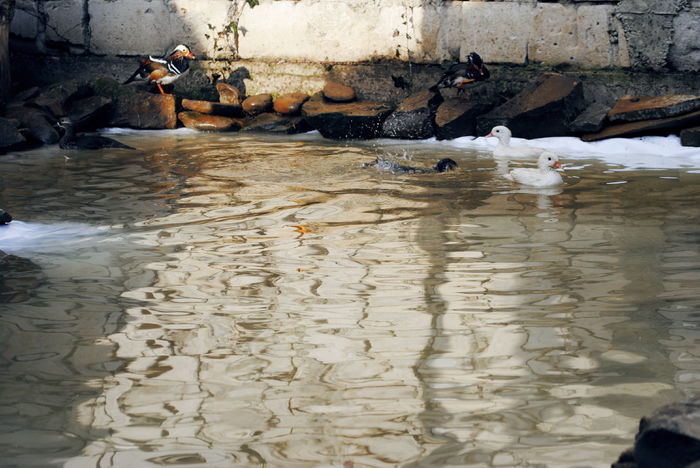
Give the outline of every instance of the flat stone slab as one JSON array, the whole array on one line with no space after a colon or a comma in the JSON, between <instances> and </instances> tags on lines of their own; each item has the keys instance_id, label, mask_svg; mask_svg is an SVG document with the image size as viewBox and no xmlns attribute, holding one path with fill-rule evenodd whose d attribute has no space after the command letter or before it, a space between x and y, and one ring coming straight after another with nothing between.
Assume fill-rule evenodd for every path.
<instances>
[{"instance_id":1,"label":"flat stone slab","mask_svg":"<svg viewBox=\"0 0 700 468\"><path fill-rule=\"evenodd\" d=\"M188 128L200 131L218 132L227 131L233 131L241 128L241 121L233 118L222 116L218 116L207 114L203 114L192 111L183 111L178 114L179 120Z\"/></svg>"},{"instance_id":2,"label":"flat stone slab","mask_svg":"<svg viewBox=\"0 0 700 468\"><path fill-rule=\"evenodd\" d=\"M272 110L273 106L273 100L272 95L265 93L247 97L242 103L242 107L245 112L250 115L257 115Z\"/></svg>"},{"instance_id":3,"label":"flat stone slab","mask_svg":"<svg viewBox=\"0 0 700 468\"><path fill-rule=\"evenodd\" d=\"M568 134L568 124L574 120L584 108L583 88L580 81L568 76L554 73L549 73L539 77L533 82L529 84L518 94L507 102L484 115L479 117L477 121L477 131L481 134L487 134L495 125L504 125L510 128L513 133L525 138L538 138L552 136L560 136Z\"/></svg>"},{"instance_id":4,"label":"flat stone slab","mask_svg":"<svg viewBox=\"0 0 700 468\"><path fill-rule=\"evenodd\" d=\"M315 97L305 103L302 108L302 114L313 128L318 130L324 137L334 139L371 139L379 136L382 122L394 109L388 104L369 101L363 101L348 103L326 103L320 97Z\"/></svg>"},{"instance_id":5,"label":"flat stone slab","mask_svg":"<svg viewBox=\"0 0 700 468\"><path fill-rule=\"evenodd\" d=\"M246 120L241 130L243 132L255 132L278 133L293 134L302 133L313 130L304 117L292 115L281 115L274 113L264 113Z\"/></svg>"},{"instance_id":6,"label":"flat stone slab","mask_svg":"<svg viewBox=\"0 0 700 468\"><path fill-rule=\"evenodd\" d=\"M609 126L597 133L582 135L582 141L596 141L609 138L637 136L641 135L650 134L669 133L675 130L693 127L700 124L700 110L694 112L674 117L670 117L662 119L656 119L625 123Z\"/></svg>"},{"instance_id":7,"label":"flat stone slab","mask_svg":"<svg viewBox=\"0 0 700 468\"><path fill-rule=\"evenodd\" d=\"M310 97L308 94L302 93L288 93L278 97L278 98L274 100L273 107L274 111L283 115L296 115L300 114L302 106Z\"/></svg>"},{"instance_id":8,"label":"flat stone slab","mask_svg":"<svg viewBox=\"0 0 700 468\"><path fill-rule=\"evenodd\" d=\"M629 122L643 120L658 119L675 116L695 111L700 109L700 96L692 95L681 95L675 94L655 97L640 97L627 95L618 100L615 105L608 114L608 120L611 122Z\"/></svg>"},{"instance_id":9,"label":"flat stone slab","mask_svg":"<svg viewBox=\"0 0 700 468\"><path fill-rule=\"evenodd\" d=\"M594 102L583 111L569 126L570 131L575 134L594 133L603 129L607 116L610 110L610 106L600 103Z\"/></svg>"},{"instance_id":10,"label":"flat stone slab","mask_svg":"<svg viewBox=\"0 0 700 468\"><path fill-rule=\"evenodd\" d=\"M199 100L182 99L182 108L204 114L208 114L231 117L239 117L244 115L242 106L238 104L230 104Z\"/></svg>"}]
</instances>

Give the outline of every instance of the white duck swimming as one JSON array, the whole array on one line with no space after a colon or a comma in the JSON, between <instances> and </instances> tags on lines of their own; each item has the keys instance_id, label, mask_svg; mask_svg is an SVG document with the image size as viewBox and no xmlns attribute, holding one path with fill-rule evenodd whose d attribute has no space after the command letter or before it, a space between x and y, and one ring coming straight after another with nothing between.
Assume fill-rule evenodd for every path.
<instances>
[{"instance_id":1,"label":"white duck swimming","mask_svg":"<svg viewBox=\"0 0 700 468\"><path fill-rule=\"evenodd\" d=\"M511 181L526 185L536 187L550 187L563 184L563 180L559 172L556 171L555 168L562 168L557 155L549 152L542 152L538 159L538 168L515 168L503 176Z\"/></svg>"},{"instance_id":2,"label":"white duck swimming","mask_svg":"<svg viewBox=\"0 0 700 468\"><path fill-rule=\"evenodd\" d=\"M510 146L510 142L512 135L511 131L506 126L497 126L492 128L491 132L485 137L494 137L498 138L498 143L493 151L494 156L499 157L534 157L539 155L544 149L525 146Z\"/></svg>"}]
</instances>

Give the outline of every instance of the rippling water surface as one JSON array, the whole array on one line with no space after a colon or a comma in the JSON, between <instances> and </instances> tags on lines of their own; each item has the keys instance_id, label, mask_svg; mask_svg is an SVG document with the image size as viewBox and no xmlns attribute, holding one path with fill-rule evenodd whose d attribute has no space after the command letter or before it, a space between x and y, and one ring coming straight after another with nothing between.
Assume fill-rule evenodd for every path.
<instances>
[{"instance_id":1,"label":"rippling water surface","mask_svg":"<svg viewBox=\"0 0 700 468\"><path fill-rule=\"evenodd\" d=\"M598 159L568 161L566 187L539 191L516 188L499 176L498 165L489 155L437 143L383 142L335 143L313 135L290 137L143 132L119 136L138 151L64 152L55 147L0 157L0 204L17 220L0 230L0 250L29 260L20 270L0 277L0 466L64 467L403 466L608 466L632 441L640 418L660 405L700 392L700 314L700 174L684 169L623 171ZM445 174L397 174L361 166L379 156L426 168L442 157L457 159L461 170Z\"/></svg>"}]
</instances>

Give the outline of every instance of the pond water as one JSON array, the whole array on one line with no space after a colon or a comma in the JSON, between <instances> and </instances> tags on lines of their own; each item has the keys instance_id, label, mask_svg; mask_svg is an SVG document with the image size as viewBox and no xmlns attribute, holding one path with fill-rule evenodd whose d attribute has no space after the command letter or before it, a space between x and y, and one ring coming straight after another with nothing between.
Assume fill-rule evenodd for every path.
<instances>
[{"instance_id":1,"label":"pond water","mask_svg":"<svg viewBox=\"0 0 700 468\"><path fill-rule=\"evenodd\" d=\"M0 203L16 220L0 229L0 249L36 264L3 279L0 309L0 465L7 467L283 466L287 467L608 466L632 443L641 415L700 391L700 153L664 156L670 140L626 141L618 153L570 139L541 141L573 151L562 155L566 185L558 189L531 190L513 186L499 174L502 162L493 160L483 139L439 143L398 141L332 142L313 134L282 136L170 132L127 132L115 137L139 149L68 152L53 147L0 157ZM445 174L397 174L361 165L379 156L426 168L445 156L455 159L461 168Z\"/></svg>"}]
</instances>

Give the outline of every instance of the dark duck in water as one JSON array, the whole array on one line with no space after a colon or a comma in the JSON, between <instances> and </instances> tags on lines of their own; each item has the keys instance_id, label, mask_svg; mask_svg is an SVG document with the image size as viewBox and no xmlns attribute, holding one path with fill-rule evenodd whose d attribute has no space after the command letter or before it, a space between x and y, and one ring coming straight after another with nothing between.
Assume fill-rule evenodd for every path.
<instances>
[{"instance_id":1,"label":"dark duck in water","mask_svg":"<svg viewBox=\"0 0 700 468\"><path fill-rule=\"evenodd\" d=\"M167 85L172 83L182 76L189 68L189 60L196 59L187 45L181 44L176 46L169 55L161 58L157 58L150 56L139 60L140 64L138 68L123 84L127 84L138 78L147 80L148 83L155 83L162 94L167 95L161 85Z\"/></svg>"},{"instance_id":2,"label":"dark duck in water","mask_svg":"<svg viewBox=\"0 0 700 468\"><path fill-rule=\"evenodd\" d=\"M461 62L453 65L444 73L440 79L430 90L437 91L441 88L457 88L460 95L463 99L468 99L465 87L469 84L485 80L490 77L490 73L484 64L480 55L475 52L471 52L467 57L466 62Z\"/></svg>"},{"instance_id":3,"label":"dark duck in water","mask_svg":"<svg viewBox=\"0 0 700 468\"><path fill-rule=\"evenodd\" d=\"M381 156L378 156L375 161L369 163L365 163L361 166L364 168L373 167L396 174L416 174L438 173L451 171L457 169L457 163L450 158L444 158L437 162L433 168L421 168L410 166L402 165L395 161Z\"/></svg>"},{"instance_id":4,"label":"dark duck in water","mask_svg":"<svg viewBox=\"0 0 700 468\"><path fill-rule=\"evenodd\" d=\"M121 148L133 150L134 148L113 139L107 137L96 135L76 135L73 123L69 117L63 117L58 121L58 126L65 130L59 141L59 147L62 149L81 149Z\"/></svg>"}]
</instances>

